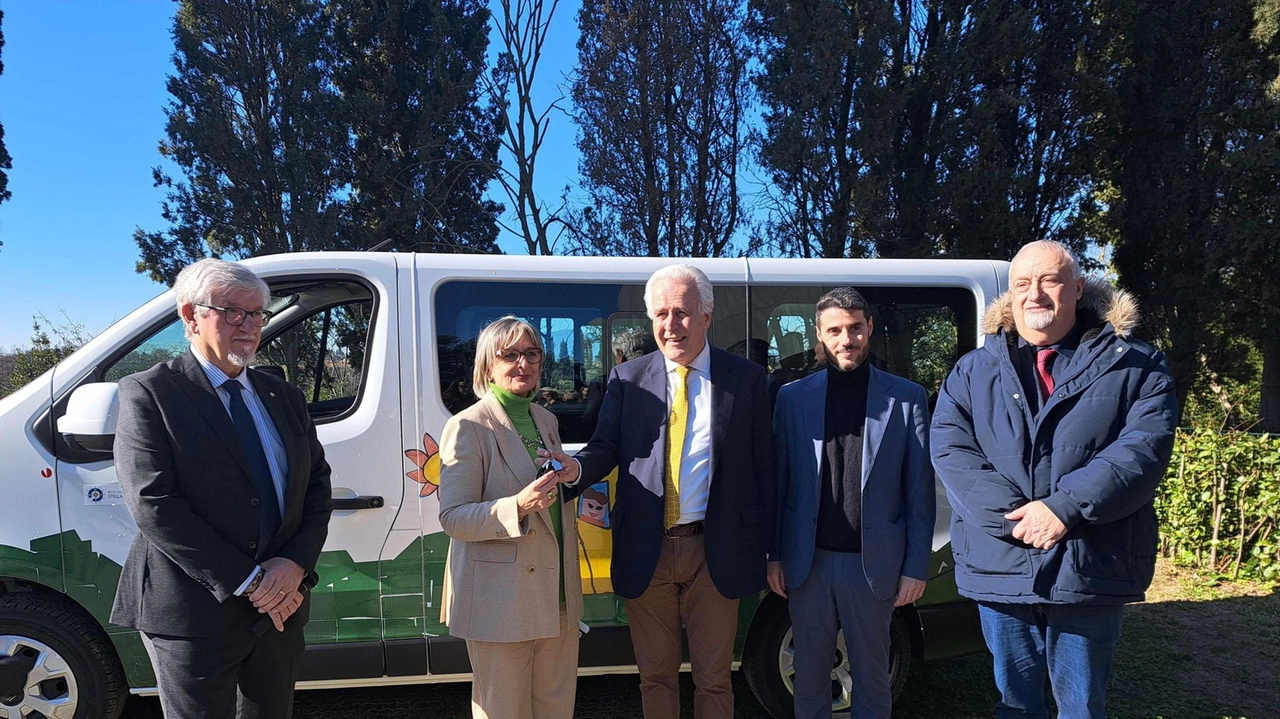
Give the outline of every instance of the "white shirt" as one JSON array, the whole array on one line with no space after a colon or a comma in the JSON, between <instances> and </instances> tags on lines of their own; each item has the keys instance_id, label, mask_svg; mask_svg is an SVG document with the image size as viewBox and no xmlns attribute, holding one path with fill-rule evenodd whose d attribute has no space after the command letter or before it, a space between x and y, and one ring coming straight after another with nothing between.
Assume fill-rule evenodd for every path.
<instances>
[{"instance_id":1,"label":"white shirt","mask_svg":"<svg viewBox=\"0 0 1280 719\"><path fill-rule=\"evenodd\" d=\"M284 504L284 486L288 463L284 445L265 407L248 378L247 371L243 371L235 378L231 378L205 358L193 347L192 352L208 378L223 406L230 416L230 393L221 386L229 380L239 382L244 389L241 394L252 418L266 455L276 492L278 505L283 516ZM259 572L260 568L256 568L234 593L240 596Z\"/></svg>"},{"instance_id":2,"label":"white shirt","mask_svg":"<svg viewBox=\"0 0 1280 719\"><path fill-rule=\"evenodd\" d=\"M710 347L709 342L688 366L690 370L686 376L689 412L678 483L681 512L679 525L705 519L711 479L711 416ZM664 356L667 376L666 401L669 418L678 378L675 370L679 365Z\"/></svg>"}]
</instances>

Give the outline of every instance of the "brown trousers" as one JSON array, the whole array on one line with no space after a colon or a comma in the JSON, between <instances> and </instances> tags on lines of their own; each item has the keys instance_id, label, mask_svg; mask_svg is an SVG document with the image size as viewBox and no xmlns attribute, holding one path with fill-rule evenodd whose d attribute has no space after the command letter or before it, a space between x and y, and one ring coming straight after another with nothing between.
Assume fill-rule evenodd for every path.
<instances>
[{"instance_id":1,"label":"brown trousers","mask_svg":"<svg viewBox=\"0 0 1280 719\"><path fill-rule=\"evenodd\" d=\"M645 719L678 719L680 715L678 675L682 660L681 624L685 626L695 687L694 710L696 719L733 719L733 698L731 672L738 619L738 601L725 598L714 586L705 561L704 534L690 537L663 538L661 554L653 577L646 591L639 598L626 600L627 615L641 681L642 702Z\"/></svg>"},{"instance_id":2,"label":"brown trousers","mask_svg":"<svg viewBox=\"0 0 1280 719\"><path fill-rule=\"evenodd\" d=\"M472 691L472 715L474 719L571 719L575 702L577 678L579 634L577 623L569 626L565 606L560 604L560 636L550 638L515 642L465 641L473 670Z\"/></svg>"}]
</instances>

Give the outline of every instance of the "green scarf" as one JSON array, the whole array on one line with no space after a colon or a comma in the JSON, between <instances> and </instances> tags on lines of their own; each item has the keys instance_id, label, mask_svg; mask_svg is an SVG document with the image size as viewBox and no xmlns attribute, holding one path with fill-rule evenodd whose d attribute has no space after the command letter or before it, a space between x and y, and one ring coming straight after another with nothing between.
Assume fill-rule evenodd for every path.
<instances>
[{"instance_id":1,"label":"green scarf","mask_svg":"<svg viewBox=\"0 0 1280 719\"><path fill-rule=\"evenodd\" d=\"M522 438L532 461L537 465L539 461L537 454L537 448L542 446L542 442L530 410L530 405L536 389L526 397L519 396L490 381L489 388L510 419L513 425ZM563 524L561 504L558 497L549 508L550 515L555 537L563 555ZM560 561L560 603L565 601L564 562ZM544 473L539 467L538 476Z\"/></svg>"}]
</instances>

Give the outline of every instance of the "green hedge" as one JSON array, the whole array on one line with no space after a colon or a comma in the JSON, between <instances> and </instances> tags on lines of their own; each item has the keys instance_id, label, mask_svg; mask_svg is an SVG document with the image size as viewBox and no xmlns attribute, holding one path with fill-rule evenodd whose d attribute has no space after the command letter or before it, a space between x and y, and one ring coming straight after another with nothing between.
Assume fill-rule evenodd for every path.
<instances>
[{"instance_id":1,"label":"green hedge","mask_svg":"<svg viewBox=\"0 0 1280 719\"><path fill-rule=\"evenodd\" d=\"M1157 493L1156 507L1161 523L1161 553L1180 564L1197 566L1224 576L1272 581L1280 580L1280 437L1199 429L1191 431L1179 430L1169 470Z\"/></svg>"}]
</instances>

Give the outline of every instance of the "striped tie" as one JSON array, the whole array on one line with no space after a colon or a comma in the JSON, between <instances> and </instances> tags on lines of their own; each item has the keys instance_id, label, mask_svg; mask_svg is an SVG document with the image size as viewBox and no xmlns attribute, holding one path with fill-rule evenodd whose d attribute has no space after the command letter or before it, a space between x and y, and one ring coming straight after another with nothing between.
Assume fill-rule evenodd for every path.
<instances>
[{"instance_id":1,"label":"striped tie","mask_svg":"<svg viewBox=\"0 0 1280 719\"><path fill-rule=\"evenodd\" d=\"M666 441L667 445L667 458L664 482L664 526L668 529L678 525L681 514L679 491L679 479L687 426L688 410L688 399L687 376L690 368L679 365L676 369L676 379L669 417Z\"/></svg>"}]
</instances>

